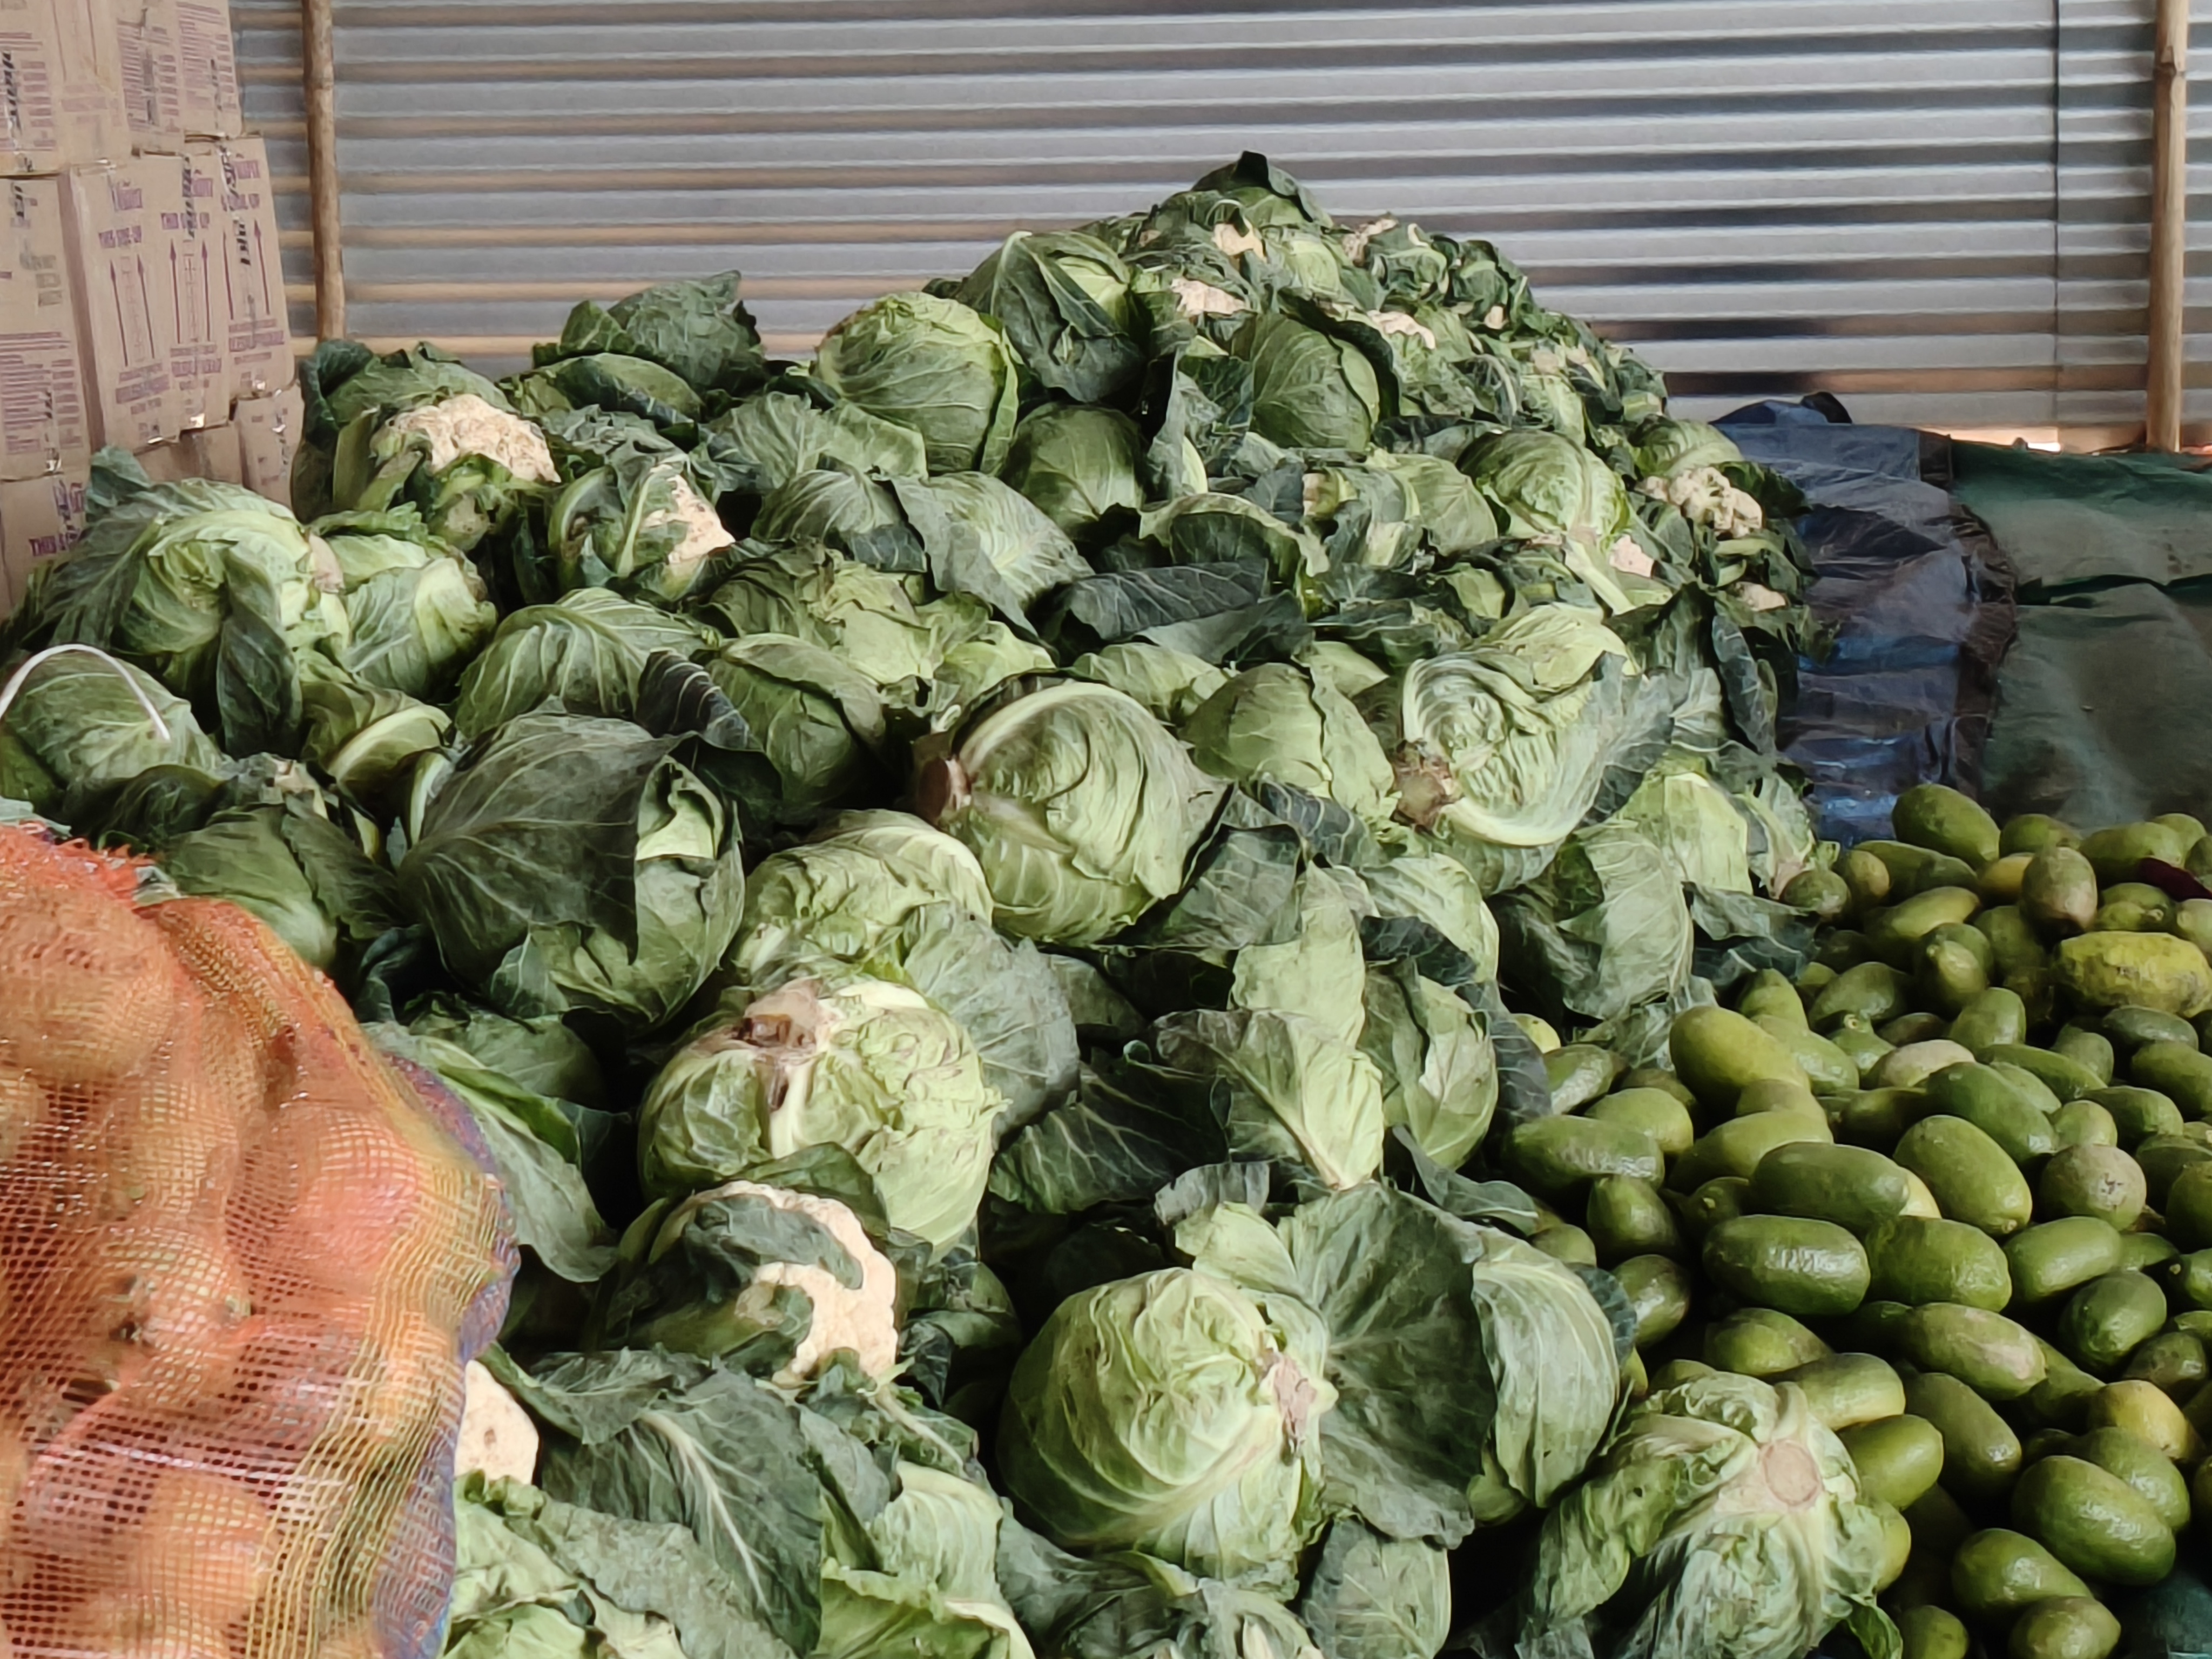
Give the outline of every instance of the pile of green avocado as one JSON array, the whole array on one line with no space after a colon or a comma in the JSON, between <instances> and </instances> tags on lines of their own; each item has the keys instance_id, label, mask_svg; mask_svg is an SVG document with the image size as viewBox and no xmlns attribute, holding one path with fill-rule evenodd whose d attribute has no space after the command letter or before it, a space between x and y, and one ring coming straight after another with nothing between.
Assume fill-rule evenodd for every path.
<instances>
[{"instance_id":1,"label":"pile of green avocado","mask_svg":"<svg viewBox=\"0 0 2212 1659\"><path fill-rule=\"evenodd\" d=\"M2043 815L1999 824L1958 791L1923 785L1899 799L1891 841L1863 843L1792 884L1787 897L1821 920L1816 957L1794 981L1770 969L1743 984L1735 1008L1692 1008L1670 1030L1672 1068L1616 1073L1604 1049L1570 1044L1546 1056L1561 1115L1516 1127L1505 1151L1510 1170L1558 1214L1537 1241L1555 1254L1608 1266L1628 1290L1639 1315L1638 1356L1656 1389L1718 1369L1796 1385L1851 1454L1863 1495L1878 1501L1892 1540L1887 1592L1909 1659L1961 1659L1975 1634L2014 1659L2106 1659L2122 1634L2107 1600L2166 1577L2193 1516L2212 1527L2212 837L2185 814L2082 835Z\"/></svg>"}]
</instances>

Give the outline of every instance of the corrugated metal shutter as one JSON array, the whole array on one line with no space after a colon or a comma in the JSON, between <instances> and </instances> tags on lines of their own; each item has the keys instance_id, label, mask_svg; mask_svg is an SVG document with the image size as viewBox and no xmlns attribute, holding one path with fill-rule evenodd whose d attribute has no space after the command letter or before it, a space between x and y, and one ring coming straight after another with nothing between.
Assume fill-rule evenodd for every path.
<instances>
[{"instance_id":1,"label":"corrugated metal shutter","mask_svg":"<svg viewBox=\"0 0 2212 1659\"><path fill-rule=\"evenodd\" d=\"M1261 148L1306 178L1341 217L1391 210L1450 232L1490 236L1532 270L1547 299L1639 344L1696 408L1829 387L1865 417L1964 424L2051 423L2091 357L2124 368L2140 210L2121 81L2142 75L2147 0L1521 0L1520 3L1311 4L1285 0L340 0L336 15L351 325L380 342L428 337L476 356L511 361L582 295L612 296L657 278L738 267L775 349L803 353L833 320L878 294L967 267L1011 227L1070 223L1146 204L1243 148ZM279 0L237 0L252 110L279 138L280 171L297 167L296 28ZM2100 42L2094 75L2058 100L2060 26ZM2110 214L2100 230L2059 218L2063 119L2069 175L2103 171L2073 205ZM2098 334L2059 319L2077 297L2110 295Z\"/></svg>"},{"instance_id":2,"label":"corrugated metal shutter","mask_svg":"<svg viewBox=\"0 0 2212 1659\"><path fill-rule=\"evenodd\" d=\"M2151 128L2148 78L2155 0L2058 0L2061 34L2058 115L2060 362L2057 419L2067 425L2133 424L2142 421ZM2208 262L2207 189L2212 183L2212 20L2192 26L2191 58L2191 234L2188 270L2189 374L2184 417L2194 425L2212 420L2212 260Z\"/></svg>"}]
</instances>

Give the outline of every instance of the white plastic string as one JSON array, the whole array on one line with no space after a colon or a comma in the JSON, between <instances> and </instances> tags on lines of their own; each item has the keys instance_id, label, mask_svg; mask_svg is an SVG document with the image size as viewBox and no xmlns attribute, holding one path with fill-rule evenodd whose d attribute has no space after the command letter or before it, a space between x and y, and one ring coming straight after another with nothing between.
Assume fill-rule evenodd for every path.
<instances>
[{"instance_id":1,"label":"white plastic string","mask_svg":"<svg viewBox=\"0 0 2212 1659\"><path fill-rule=\"evenodd\" d=\"M42 664L61 654L75 653L90 655L115 671L129 689L161 741L167 743L172 732L163 717L137 679L117 659L92 646L78 643L53 646L34 653L20 665L0 689L0 720L4 720L27 677Z\"/></svg>"}]
</instances>

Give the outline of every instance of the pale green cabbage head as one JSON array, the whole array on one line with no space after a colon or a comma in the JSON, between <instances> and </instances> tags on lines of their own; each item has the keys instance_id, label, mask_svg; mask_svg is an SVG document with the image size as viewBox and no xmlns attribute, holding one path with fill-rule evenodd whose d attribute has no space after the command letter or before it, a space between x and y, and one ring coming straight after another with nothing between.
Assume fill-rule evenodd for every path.
<instances>
[{"instance_id":1,"label":"pale green cabbage head","mask_svg":"<svg viewBox=\"0 0 2212 1659\"><path fill-rule=\"evenodd\" d=\"M1169 1269L1081 1291L1056 1308L1017 1365L1001 1419L998 1463L1006 1490L1029 1521L1065 1547L1086 1551L1140 1550L1198 1574L1225 1579L1282 1577L1316 1529L1319 1425L1334 1402L1318 1326L1308 1315L1280 1324L1251 1295L1223 1279L1188 1269Z\"/></svg>"},{"instance_id":2,"label":"pale green cabbage head","mask_svg":"<svg viewBox=\"0 0 2212 1659\"><path fill-rule=\"evenodd\" d=\"M1278 312L1257 313L1237 335L1232 349L1253 366L1252 428L1259 434L1285 447L1365 452L1383 411L1382 394L1374 366L1356 346Z\"/></svg>"},{"instance_id":3,"label":"pale green cabbage head","mask_svg":"<svg viewBox=\"0 0 2212 1659\"><path fill-rule=\"evenodd\" d=\"M1087 405L1054 405L1030 414L1019 425L1000 476L1042 511L1065 533L1082 543L1115 512L1134 513L1145 504L1139 471L1146 446L1135 421L1118 410Z\"/></svg>"},{"instance_id":4,"label":"pale green cabbage head","mask_svg":"<svg viewBox=\"0 0 2212 1659\"><path fill-rule=\"evenodd\" d=\"M1393 773L1381 745L1352 703L1328 677L1278 662L1249 669L1229 681L1191 715L1182 730L1198 764L1216 775L1248 785L1270 780L1334 802L1362 818L1377 823L1389 819L1397 802Z\"/></svg>"},{"instance_id":5,"label":"pale green cabbage head","mask_svg":"<svg viewBox=\"0 0 2212 1659\"><path fill-rule=\"evenodd\" d=\"M971 1225L983 1194L1004 1097L986 1081L976 1050L961 1027L910 988L853 975L800 979L753 1000L739 1015L715 1018L677 1053L648 1088L640 1110L640 1173L649 1195L676 1195L751 1176L765 1165L814 1146L841 1146L876 1182L890 1224L944 1249Z\"/></svg>"},{"instance_id":6,"label":"pale green cabbage head","mask_svg":"<svg viewBox=\"0 0 2212 1659\"><path fill-rule=\"evenodd\" d=\"M1623 482L1600 457L1573 440L1553 432L1522 429L1497 433L1472 447L1460 463L1505 520L1509 534L1563 538L1596 550L1601 557L1631 526L1632 515Z\"/></svg>"},{"instance_id":7,"label":"pale green cabbage head","mask_svg":"<svg viewBox=\"0 0 2212 1659\"><path fill-rule=\"evenodd\" d=\"M830 821L814 838L764 859L749 878L744 916L728 963L741 983L763 988L779 982L791 968L825 958L851 962L880 949L919 909L947 905L979 921L988 921L993 903L981 867L963 843L902 811L875 810L848 812Z\"/></svg>"},{"instance_id":8,"label":"pale green cabbage head","mask_svg":"<svg viewBox=\"0 0 2212 1659\"><path fill-rule=\"evenodd\" d=\"M920 293L890 295L851 315L831 330L819 349L814 372L824 384L872 415L921 433L931 472L998 470L1012 436L1019 397L1014 356L998 325L958 301Z\"/></svg>"},{"instance_id":9,"label":"pale green cabbage head","mask_svg":"<svg viewBox=\"0 0 2212 1659\"><path fill-rule=\"evenodd\" d=\"M1897 1637L1874 1601L1886 1554L1882 1520L1860 1497L1853 1465L1840 1442L1811 1414L1802 1389L1720 1372L1650 1396L1635 1408L1584 1481L1546 1517L1534 1579L1526 1594L1523 1631L1530 1638L1584 1622L1596 1651L1653 1659L1800 1659L1843 1622L1874 1652L1897 1652Z\"/></svg>"},{"instance_id":10,"label":"pale green cabbage head","mask_svg":"<svg viewBox=\"0 0 2212 1659\"><path fill-rule=\"evenodd\" d=\"M963 734L957 753L923 780L925 804L939 827L964 842L975 854L989 882L1000 927L1019 937L1070 944L1094 943L1125 927L1156 902L1181 890L1188 858L1210 823L1224 787L1204 776L1176 738L1133 700L1107 686L1068 680L1035 690L985 714Z\"/></svg>"}]
</instances>

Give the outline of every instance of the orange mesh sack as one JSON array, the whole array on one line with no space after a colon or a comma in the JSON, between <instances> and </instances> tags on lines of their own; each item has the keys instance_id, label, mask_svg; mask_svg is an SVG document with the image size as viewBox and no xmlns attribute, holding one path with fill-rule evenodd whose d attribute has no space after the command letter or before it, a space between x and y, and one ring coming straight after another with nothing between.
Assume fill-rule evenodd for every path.
<instances>
[{"instance_id":1,"label":"orange mesh sack","mask_svg":"<svg viewBox=\"0 0 2212 1659\"><path fill-rule=\"evenodd\" d=\"M435 1651L452 1571L451 1480L465 1361L496 1334L515 1257L498 1187L464 1109L373 1050L334 989L251 915L215 900L139 903L140 866L0 825L0 1656L106 1656L112 1659L419 1659Z\"/></svg>"}]
</instances>

